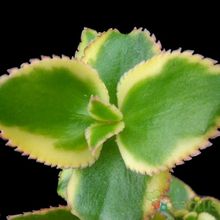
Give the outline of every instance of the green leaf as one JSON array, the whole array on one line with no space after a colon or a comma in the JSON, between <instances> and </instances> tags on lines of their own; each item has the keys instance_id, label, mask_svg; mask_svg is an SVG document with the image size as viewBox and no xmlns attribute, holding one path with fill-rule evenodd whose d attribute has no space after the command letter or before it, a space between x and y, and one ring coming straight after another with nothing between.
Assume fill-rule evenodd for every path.
<instances>
[{"instance_id":1,"label":"green leaf","mask_svg":"<svg viewBox=\"0 0 220 220\"><path fill-rule=\"evenodd\" d=\"M94 163L99 155L99 151L94 155L90 153L85 137L85 130L93 121L88 112L87 108L91 95L99 96L101 100L108 102L108 93L105 86L99 78L97 72L84 63L66 57L62 58L55 57L51 59L47 58L40 61L35 61L30 64L23 65L20 69L15 70L8 76L3 77L0 83L0 127L3 137L9 139L9 145L17 146L19 150L44 163L60 167L84 167Z\"/></svg>"},{"instance_id":2,"label":"green leaf","mask_svg":"<svg viewBox=\"0 0 220 220\"><path fill-rule=\"evenodd\" d=\"M83 58L83 60L93 66L99 73L101 78L104 82L109 92L111 103L116 104L116 88L118 81L123 74L140 62L148 59L160 52L160 44L155 42L155 37L150 35L147 30L135 29L129 34L121 34L118 30L114 30L110 29L102 34L98 37L89 45L85 51L85 55Z\"/></svg>"},{"instance_id":3,"label":"green leaf","mask_svg":"<svg viewBox=\"0 0 220 220\"><path fill-rule=\"evenodd\" d=\"M10 216L9 215L8 220L79 220L77 217L72 214L71 213L69 209L65 207L60 207L56 208L44 209L43 210L26 213L22 215Z\"/></svg>"},{"instance_id":4,"label":"green leaf","mask_svg":"<svg viewBox=\"0 0 220 220\"><path fill-rule=\"evenodd\" d=\"M217 219L215 220L220 219L220 201L217 200L217 199L210 197L206 197L202 198L196 198L189 203L189 209L190 211L194 211L198 213L198 214L206 212L207 213L216 218ZM201 220L206 219L201 217ZM207 220L209 220L208 217ZM210 219L211 220L211 216Z\"/></svg>"},{"instance_id":5,"label":"green leaf","mask_svg":"<svg viewBox=\"0 0 220 220\"><path fill-rule=\"evenodd\" d=\"M73 172L73 169L69 168L70 169L65 169L60 172L59 175L59 179L58 183L57 192L62 198L67 199L66 189L68 184Z\"/></svg>"},{"instance_id":6,"label":"green leaf","mask_svg":"<svg viewBox=\"0 0 220 220\"><path fill-rule=\"evenodd\" d=\"M197 220L219 220L217 219L213 216L208 213L204 212L202 213L200 213Z\"/></svg>"},{"instance_id":7,"label":"green leaf","mask_svg":"<svg viewBox=\"0 0 220 220\"><path fill-rule=\"evenodd\" d=\"M154 206L158 203L161 197L165 194L169 184L169 180L170 174L166 171L152 177L141 175L131 171L126 168L118 150L118 148L113 139L107 141L104 145L100 158L92 167L79 170L73 170L73 173L67 188L67 200L70 207L72 207L72 212L81 219L87 220L108 219L120 220L135 219L146 219L148 215L153 214L156 210Z\"/></svg>"},{"instance_id":8,"label":"green leaf","mask_svg":"<svg viewBox=\"0 0 220 220\"><path fill-rule=\"evenodd\" d=\"M95 155L97 150L101 147L104 142L108 139L122 131L124 128L124 123L122 122L117 122L115 123L95 123L88 127L85 132L86 139L89 147L92 153L93 154Z\"/></svg>"},{"instance_id":9,"label":"green leaf","mask_svg":"<svg viewBox=\"0 0 220 220\"><path fill-rule=\"evenodd\" d=\"M185 209L187 204L190 200L196 196L196 195L190 187L183 182L177 178L173 176L172 176L171 180L170 187L168 194L168 196L170 199L171 203L173 207L173 208L178 210L181 209Z\"/></svg>"},{"instance_id":10,"label":"green leaf","mask_svg":"<svg viewBox=\"0 0 220 220\"><path fill-rule=\"evenodd\" d=\"M126 74L120 81L118 85L118 106L123 115L123 120L125 123L125 128L118 136L117 141L123 158L127 166L131 169L143 173L150 174L171 168L185 160L191 159L190 156L194 156L200 153L198 150L210 145L209 138L218 135L217 128L220 122L220 69L219 65L214 65L213 61L209 59L204 59L198 55L193 55L189 52L184 52L176 51L172 53L166 52L159 55L146 62L140 64Z\"/></svg>"},{"instance_id":11,"label":"green leaf","mask_svg":"<svg viewBox=\"0 0 220 220\"><path fill-rule=\"evenodd\" d=\"M183 219L184 220L198 220L198 214L195 212L191 212L187 214L186 214ZM206 220L208 220L207 218Z\"/></svg>"},{"instance_id":12,"label":"green leaf","mask_svg":"<svg viewBox=\"0 0 220 220\"><path fill-rule=\"evenodd\" d=\"M95 30L88 28L84 28L83 32L82 30L81 38L81 42L78 47L78 50L76 52L75 57L79 59L81 59L84 55L84 51L89 44L90 43L98 36L98 34Z\"/></svg>"},{"instance_id":13,"label":"green leaf","mask_svg":"<svg viewBox=\"0 0 220 220\"><path fill-rule=\"evenodd\" d=\"M104 102L98 97L96 97L92 96L89 103L88 107L88 111L91 117L98 121L103 122L116 122L121 121L123 117L122 114L115 105L112 105L108 103Z\"/></svg>"}]
</instances>

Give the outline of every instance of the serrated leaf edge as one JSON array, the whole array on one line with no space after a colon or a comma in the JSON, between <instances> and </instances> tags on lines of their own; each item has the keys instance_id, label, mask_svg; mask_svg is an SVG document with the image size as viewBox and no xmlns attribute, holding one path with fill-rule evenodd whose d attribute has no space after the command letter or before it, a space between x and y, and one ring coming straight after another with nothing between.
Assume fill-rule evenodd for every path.
<instances>
[{"instance_id":1,"label":"serrated leaf edge","mask_svg":"<svg viewBox=\"0 0 220 220\"><path fill-rule=\"evenodd\" d=\"M63 210L71 211L70 210L70 208L66 206L62 206L60 205L57 207L51 207L38 210L34 210L30 212L25 212L22 214L15 215L9 216L8 215L7 220L13 220L13 218L20 217L24 217L29 215L36 214L43 215L50 211Z\"/></svg>"},{"instance_id":2,"label":"serrated leaf edge","mask_svg":"<svg viewBox=\"0 0 220 220\"><path fill-rule=\"evenodd\" d=\"M123 75L119 81L117 88L117 93L119 110L121 110L123 103L127 94L132 86L137 82L146 78L159 74L159 71L163 66L166 61L174 57L178 57L180 55L186 58L191 62L201 62L215 74L220 74L220 64L217 64L217 61L210 58L205 58L199 54L192 54L195 52L188 50L181 52L181 47L177 50L171 51L172 50L167 51L163 51L158 55L156 55L147 61L140 62L140 63ZM192 160L192 157L199 155L201 150L211 146L212 144L208 139L213 139L220 136L220 131L218 130L220 127L220 117L216 119L216 125L214 126L203 136L203 140L198 144L191 150L186 151L184 154L177 157L171 162L170 162L165 166L163 165L156 168L148 164L148 170L145 167L147 163L142 161L137 162L133 157L126 149L121 141L119 135L117 135L116 140L120 150L122 157L126 163L126 167L138 173L146 175L152 175L162 171L169 170L173 168L178 165L184 164L184 161ZM157 65L159 61L164 55L166 59L155 68L154 69L152 65L152 72L147 74L148 75L140 74L138 76L134 76L134 70L140 69L143 64ZM131 81L127 78L130 77ZM118 94L122 91L122 94Z\"/></svg>"},{"instance_id":3,"label":"serrated leaf edge","mask_svg":"<svg viewBox=\"0 0 220 220\"><path fill-rule=\"evenodd\" d=\"M91 57L94 62L96 59L97 52L94 51L99 51L100 48L111 33L115 32L116 33L120 33L119 30L112 28L108 29L108 30L101 33L86 47L84 51L84 55L82 58L82 60L87 64ZM127 35L132 35L134 34L143 32L148 40L154 45L153 48L154 52L159 53L161 52L161 44L159 40L158 42L154 34L152 34L146 29L143 30L143 28L135 28Z\"/></svg>"},{"instance_id":4,"label":"serrated leaf edge","mask_svg":"<svg viewBox=\"0 0 220 220\"><path fill-rule=\"evenodd\" d=\"M52 55L52 57L43 55L39 58L33 58L28 61L30 62L22 63L19 68L12 68L7 70L8 74L3 74L5 75L0 76L0 85L4 83L11 78L16 77L16 76L21 74L22 75L24 73L19 73L20 68L30 68L38 64L43 61L48 61L55 60L59 61L63 60L67 62L72 61L72 60L82 64L86 66L92 70L96 75L97 80L98 79L103 91L104 96L103 94L102 100L108 102L109 100L109 96L108 91L105 86L105 85L99 77L99 76L96 70L92 67L81 60L76 60L78 59L67 57L69 56L62 55L60 56L56 55ZM60 169L73 168L77 168L82 169L86 167L89 167L94 164L99 157L100 153L101 152L97 152L97 154L94 158L94 154L93 156L94 160L88 161L84 163L79 164L79 166L75 167L64 165L59 165L55 163L52 163L46 162L46 158L44 159L39 158L38 159L39 155L38 156L34 154L30 151L28 152L24 152L16 143L11 140L10 139L4 131L4 129L0 129L0 136L3 140L7 141L6 146L12 147L15 151L21 153L23 157L24 156L28 156L28 159L34 160L38 162L48 166L53 167ZM47 67L50 68L50 66Z\"/></svg>"}]
</instances>

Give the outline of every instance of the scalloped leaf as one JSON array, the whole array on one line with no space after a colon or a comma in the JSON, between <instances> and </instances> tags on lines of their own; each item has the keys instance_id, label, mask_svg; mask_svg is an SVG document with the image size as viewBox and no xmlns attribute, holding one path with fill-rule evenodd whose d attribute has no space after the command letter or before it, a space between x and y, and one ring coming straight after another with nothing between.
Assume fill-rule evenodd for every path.
<instances>
[{"instance_id":1,"label":"scalloped leaf","mask_svg":"<svg viewBox=\"0 0 220 220\"><path fill-rule=\"evenodd\" d=\"M10 216L9 215L8 220L80 220L70 212L69 208L65 207L56 207L58 208L41 209L43 210L31 212L22 214L23 215Z\"/></svg>"},{"instance_id":2,"label":"scalloped leaf","mask_svg":"<svg viewBox=\"0 0 220 220\"><path fill-rule=\"evenodd\" d=\"M131 171L126 168L118 150L118 148L114 140L112 139L107 141L104 145L100 158L92 167L79 170L73 170L73 173L67 187L67 197L68 205L72 208L72 212L81 219L87 220L106 219L122 220L133 219L147 219L147 216L152 215L156 210L155 206L159 201L161 197L165 195L168 189L170 176L169 172L163 172L152 177L141 175Z\"/></svg>"},{"instance_id":3,"label":"scalloped leaf","mask_svg":"<svg viewBox=\"0 0 220 220\"><path fill-rule=\"evenodd\" d=\"M91 152L95 155L97 150L100 148L105 141L115 135L116 135L124 129L124 122L117 122L115 123L95 123L90 126L86 129L85 134L88 145Z\"/></svg>"},{"instance_id":4,"label":"scalloped leaf","mask_svg":"<svg viewBox=\"0 0 220 220\"><path fill-rule=\"evenodd\" d=\"M47 58L40 61L35 61L30 64L22 65L21 69L16 69L8 76L1 78L0 85L0 127L3 137L10 140L8 145L17 146L19 151L21 151L33 158L37 158L38 161L51 165L61 167L84 167L94 163L99 155L99 150L94 156L90 152L84 135L85 129L94 121L88 114L87 108L91 95L97 95L104 101L108 102L108 93L104 84L99 78L97 72L87 65L79 61L64 57L62 58L55 57L51 59Z\"/></svg>"},{"instance_id":5,"label":"scalloped leaf","mask_svg":"<svg viewBox=\"0 0 220 220\"><path fill-rule=\"evenodd\" d=\"M92 96L89 103L88 107L88 111L91 117L96 120L102 122L107 122L109 123L121 121L123 117L122 113L120 112L116 106L102 101L99 97Z\"/></svg>"},{"instance_id":6,"label":"scalloped leaf","mask_svg":"<svg viewBox=\"0 0 220 220\"><path fill-rule=\"evenodd\" d=\"M84 28L84 30L82 32L81 37L81 41L75 54L75 57L79 59L81 59L84 55L84 51L85 49L89 44L90 43L98 36L98 34L95 30L88 28Z\"/></svg>"},{"instance_id":7,"label":"scalloped leaf","mask_svg":"<svg viewBox=\"0 0 220 220\"><path fill-rule=\"evenodd\" d=\"M170 187L168 194L168 196L172 205L173 208L178 210L182 209L186 209L186 206L188 202L196 196L196 195L191 188L182 181L179 179L173 176L172 176L171 180Z\"/></svg>"},{"instance_id":8,"label":"scalloped leaf","mask_svg":"<svg viewBox=\"0 0 220 220\"><path fill-rule=\"evenodd\" d=\"M220 69L219 65L214 65L213 61L209 59L204 59L198 55L194 55L190 52L184 52L176 51L172 53L166 52L154 57L149 61L141 63L122 77L118 85L118 106L123 115L123 120L125 123L125 128L118 136L117 141L123 158L127 166L131 169L143 173L151 174L171 168L185 160L191 159L190 156L194 156L200 153L198 150L210 145L209 138L218 135L217 128L220 121Z\"/></svg>"},{"instance_id":9,"label":"scalloped leaf","mask_svg":"<svg viewBox=\"0 0 220 220\"><path fill-rule=\"evenodd\" d=\"M118 30L114 30L110 29L99 36L85 49L83 60L93 66L97 70L108 89L110 96L111 103L116 104L116 89L118 81L122 75L141 61L146 60L150 58L156 54L160 53L160 44L156 42L155 36L150 34L147 30L142 31L142 29L134 29L131 33L127 34L121 34Z\"/></svg>"}]
</instances>

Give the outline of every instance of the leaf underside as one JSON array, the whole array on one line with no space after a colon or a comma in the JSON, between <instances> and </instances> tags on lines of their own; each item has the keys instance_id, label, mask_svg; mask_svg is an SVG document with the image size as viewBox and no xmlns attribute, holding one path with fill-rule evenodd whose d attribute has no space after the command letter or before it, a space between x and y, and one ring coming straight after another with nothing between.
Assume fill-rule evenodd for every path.
<instances>
[{"instance_id":1,"label":"leaf underside","mask_svg":"<svg viewBox=\"0 0 220 220\"><path fill-rule=\"evenodd\" d=\"M8 76L1 79L0 84L0 123L3 138L9 139L9 145L18 147L18 150L30 155L31 158L36 158L40 161L54 166L63 167L84 167L93 163L99 155L99 150L93 156L89 150L85 137L85 130L93 121L88 113L87 108L91 95L99 96L101 100L108 102L108 93L105 86L99 78L97 72L82 62L67 58L63 58L53 57L55 58L36 61L29 65L23 65L21 69L15 70Z\"/></svg>"},{"instance_id":2,"label":"leaf underside","mask_svg":"<svg viewBox=\"0 0 220 220\"><path fill-rule=\"evenodd\" d=\"M220 69L219 65L214 65L212 61L208 59L203 59L198 55L193 55L189 52L184 52L176 51L172 53L166 52L159 55L144 63L138 65L122 77L118 85L118 101L119 109L122 113L125 124L125 128L118 136L117 140L123 159L128 167L139 172L150 174L171 168L185 160L200 153L198 150L210 144L208 138L216 136L219 123L220 109Z\"/></svg>"},{"instance_id":3,"label":"leaf underside","mask_svg":"<svg viewBox=\"0 0 220 220\"><path fill-rule=\"evenodd\" d=\"M105 84L109 92L110 98L111 103L116 104L116 89L118 81L123 74L140 62L148 59L160 52L160 44L155 42L155 37L150 35L147 30L143 31L140 29L134 29L131 33L127 34L121 34L118 30L114 30L110 29L99 36L86 48L84 54L83 61L89 64L97 70L101 78Z\"/></svg>"},{"instance_id":4,"label":"leaf underside","mask_svg":"<svg viewBox=\"0 0 220 220\"><path fill-rule=\"evenodd\" d=\"M22 215L10 216L9 215L8 220L79 220L77 217L72 214L68 208L64 207L59 207L57 208L43 209L43 210L31 212L29 213L25 213Z\"/></svg>"},{"instance_id":5,"label":"leaf underside","mask_svg":"<svg viewBox=\"0 0 220 220\"><path fill-rule=\"evenodd\" d=\"M159 199L165 194L168 189L170 174L166 171L152 177L148 176L144 176L131 171L126 168L118 150L118 148L114 140L110 138L104 145L100 158L92 167L79 170L73 170L73 172L67 187L67 197L68 205L72 208L72 212L81 219L87 220L108 219L120 220L135 219L145 219L149 215L153 214L155 210L154 205L159 202ZM67 180L64 178L60 178L59 183L60 187ZM61 172L69 172L65 170Z\"/></svg>"}]
</instances>

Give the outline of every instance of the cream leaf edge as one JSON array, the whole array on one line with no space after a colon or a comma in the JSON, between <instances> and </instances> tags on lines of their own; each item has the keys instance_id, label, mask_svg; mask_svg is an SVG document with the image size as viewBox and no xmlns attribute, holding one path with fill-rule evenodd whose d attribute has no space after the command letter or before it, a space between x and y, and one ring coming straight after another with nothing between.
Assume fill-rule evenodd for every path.
<instances>
[{"instance_id":1,"label":"cream leaf edge","mask_svg":"<svg viewBox=\"0 0 220 220\"><path fill-rule=\"evenodd\" d=\"M147 78L152 77L159 74L165 63L169 60L176 57L182 57L186 58L190 62L194 63L201 62L214 74L220 74L220 64L217 64L217 61L209 58L205 58L199 54L193 54L194 52L189 50L181 52L181 48L173 51L164 51L145 62L140 63L123 75L119 81L117 88L117 94L119 110L121 110L123 106L123 102L130 89L138 82ZM176 145L186 146L190 141L194 146L190 149L186 150L182 147L183 150L176 151L168 158L173 158L173 160L164 162L166 165L157 166L153 166L144 162L136 160L133 156L126 148L123 143L120 139L120 134L116 136L116 141L119 147L121 155L124 160L127 167L132 170L138 173L146 175L152 175L162 171L169 170L173 170L171 169L178 165L184 164L184 161L192 160L192 157L199 155L201 150L211 146L212 144L208 139L213 139L220 136L220 131L218 130L220 127L220 117L216 119L215 127L214 125L209 131L204 135L198 138L184 140ZM176 155L179 154L179 156Z\"/></svg>"},{"instance_id":2,"label":"cream leaf edge","mask_svg":"<svg viewBox=\"0 0 220 220\"><path fill-rule=\"evenodd\" d=\"M28 159L32 159L44 164L48 166L59 168L83 168L88 167L95 163L101 153L101 149L98 149L95 156L91 154L87 147L83 152L74 152L64 161L58 159L61 157L62 152L58 152L54 151L54 148L53 144L57 139L44 137L43 135L32 134L27 131L25 131L18 127L10 127L0 124L0 138L7 141L6 145L15 149L15 151L20 152L24 156L28 156ZM80 60L70 58L64 55L60 56L52 55L52 57L47 56L43 56L39 59L30 59L28 63L24 63L20 65L20 68L12 68L8 70L8 74L5 74L0 77L0 86L8 80L17 76L30 73L28 72L40 63L43 64L44 67L49 69L52 68L52 63L61 64L65 64L65 67L70 68L70 71L72 63L79 64L89 73L89 79L91 80L95 79L96 84L99 88L101 99L106 102L109 102L109 98L108 91L104 84L100 78L96 70L87 64ZM40 141L43 141L49 148L55 152L56 155L52 160L48 159L48 152L45 152L42 147L40 149ZM28 135L34 146L32 150L28 145L23 146L21 139L25 140ZM78 73L77 76L80 79L84 80L83 74ZM84 157L83 161L73 160L80 157ZM14 132L18 134L17 138L12 137ZM39 149L43 154L39 157ZM21 68L24 71L20 72ZM23 151L25 147L25 152Z\"/></svg>"}]
</instances>

